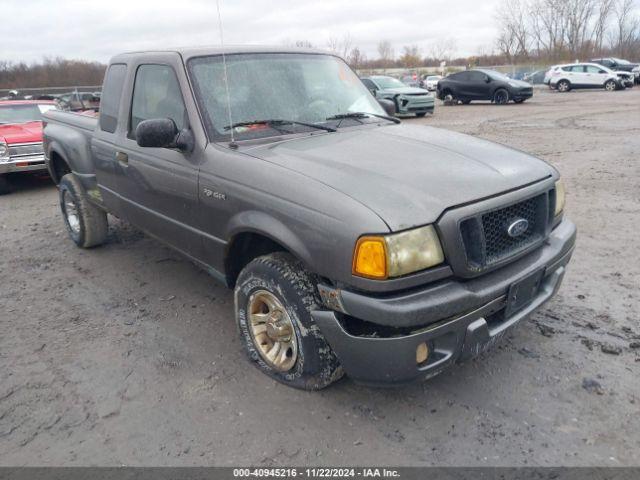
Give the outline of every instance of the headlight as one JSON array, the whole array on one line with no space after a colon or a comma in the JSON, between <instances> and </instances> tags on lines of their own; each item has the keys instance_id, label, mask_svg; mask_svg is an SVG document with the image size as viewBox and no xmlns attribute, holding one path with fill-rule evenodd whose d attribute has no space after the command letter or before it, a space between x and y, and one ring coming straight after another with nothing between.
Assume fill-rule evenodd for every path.
<instances>
[{"instance_id":1,"label":"headlight","mask_svg":"<svg viewBox=\"0 0 640 480\"><path fill-rule=\"evenodd\" d=\"M565 204L565 189L564 184L562 180L558 180L555 184L555 209L554 216L558 216L563 211Z\"/></svg>"},{"instance_id":2,"label":"headlight","mask_svg":"<svg viewBox=\"0 0 640 480\"><path fill-rule=\"evenodd\" d=\"M0 142L0 161L7 161L9 158L9 150L8 145L4 142Z\"/></svg>"},{"instance_id":3,"label":"headlight","mask_svg":"<svg viewBox=\"0 0 640 480\"><path fill-rule=\"evenodd\" d=\"M383 279L397 277L422 270L439 264L444 261L444 256L438 236L433 226L427 226L400 233L382 236L369 236L361 237L357 242L354 254L352 271L354 275L374 279Z\"/></svg>"}]
</instances>

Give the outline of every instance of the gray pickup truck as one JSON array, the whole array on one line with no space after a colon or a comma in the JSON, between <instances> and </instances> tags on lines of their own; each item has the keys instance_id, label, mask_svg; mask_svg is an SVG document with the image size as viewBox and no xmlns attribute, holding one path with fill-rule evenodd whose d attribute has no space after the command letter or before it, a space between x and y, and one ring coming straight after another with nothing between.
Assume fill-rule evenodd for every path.
<instances>
[{"instance_id":1,"label":"gray pickup truck","mask_svg":"<svg viewBox=\"0 0 640 480\"><path fill-rule=\"evenodd\" d=\"M321 389L346 374L359 383L374 385L399 384L430 377L491 347L506 331L538 308L558 290L574 247L576 227L563 216L564 190L557 171L545 162L517 150L461 134L420 125L402 124L390 117L343 60L323 52L295 49L242 47L139 52L114 56L106 72L99 119L58 110L45 113L44 146L47 166L60 191L61 209L71 239L82 248L103 244L108 233L107 212L129 222L188 257L235 291L235 313L242 341L251 362L272 378L299 389Z\"/></svg>"}]
</instances>

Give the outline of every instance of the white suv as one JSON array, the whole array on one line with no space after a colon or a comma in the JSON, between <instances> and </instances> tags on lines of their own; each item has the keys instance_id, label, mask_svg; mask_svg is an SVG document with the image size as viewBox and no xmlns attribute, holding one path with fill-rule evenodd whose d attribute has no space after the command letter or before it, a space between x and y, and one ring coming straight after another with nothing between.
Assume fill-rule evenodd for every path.
<instances>
[{"instance_id":1,"label":"white suv","mask_svg":"<svg viewBox=\"0 0 640 480\"><path fill-rule=\"evenodd\" d=\"M556 89L561 92L566 92L572 89L587 88L603 88L609 91L612 91L626 87L625 80L620 75L621 72L616 72L601 65L590 63L573 64L561 65L553 67L548 73L550 80L549 84L550 88Z\"/></svg>"}]
</instances>

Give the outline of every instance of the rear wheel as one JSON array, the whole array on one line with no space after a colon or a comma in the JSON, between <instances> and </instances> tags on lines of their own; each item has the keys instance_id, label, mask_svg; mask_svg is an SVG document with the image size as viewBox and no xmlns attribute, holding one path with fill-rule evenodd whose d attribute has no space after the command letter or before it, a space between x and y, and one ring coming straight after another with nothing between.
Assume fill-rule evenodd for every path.
<instances>
[{"instance_id":1,"label":"rear wheel","mask_svg":"<svg viewBox=\"0 0 640 480\"><path fill-rule=\"evenodd\" d=\"M83 186L74 174L70 173L63 176L60 182L60 203L63 216L69 235L78 246L84 248L90 248L104 243L108 233L108 227L107 214L89 201Z\"/></svg>"},{"instance_id":2,"label":"rear wheel","mask_svg":"<svg viewBox=\"0 0 640 480\"><path fill-rule=\"evenodd\" d=\"M570 82L566 80L562 80L558 82L557 86L557 90L560 92L568 92L571 88Z\"/></svg>"},{"instance_id":3,"label":"rear wheel","mask_svg":"<svg viewBox=\"0 0 640 480\"><path fill-rule=\"evenodd\" d=\"M618 87L616 82L613 80L608 80L605 84L604 86L605 90L610 91L615 91L617 88Z\"/></svg>"},{"instance_id":4,"label":"rear wheel","mask_svg":"<svg viewBox=\"0 0 640 480\"><path fill-rule=\"evenodd\" d=\"M504 105L508 103L509 101L509 92L505 89L499 89L495 91L493 98L493 102L498 105Z\"/></svg>"},{"instance_id":5,"label":"rear wheel","mask_svg":"<svg viewBox=\"0 0 640 480\"><path fill-rule=\"evenodd\" d=\"M338 360L312 318L311 312L321 304L311 275L298 260L286 252L278 252L253 259L240 273L235 290L235 302L236 318L244 348L251 362L265 374L278 381L292 387L305 390L320 390L342 377L343 371Z\"/></svg>"},{"instance_id":6,"label":"rear wheel","mask_svg":"<svg viewBox=\"0 0 640 480\"><path fill-rule=\"evenodd\" d=\"M2 195L10 193L11 189L10 183L9 183L6 175L2 174L1 176L0 174L0 195Z\"/></svg>"}]
</instances>

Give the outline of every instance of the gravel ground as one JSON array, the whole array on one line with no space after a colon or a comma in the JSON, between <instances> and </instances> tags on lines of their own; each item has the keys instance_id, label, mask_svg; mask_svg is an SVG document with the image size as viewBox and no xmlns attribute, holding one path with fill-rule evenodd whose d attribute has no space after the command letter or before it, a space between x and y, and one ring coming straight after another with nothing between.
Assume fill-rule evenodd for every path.
<instances>
[{"instance_id":1,"label":"gravel ground","mask_svg":"<svg viewBox=\"0 0 640 480\"><path fill-rule=\"evenodd\" d=\"M57 191L46 180L18 179L15 193L0 198L0 465L301 465L305 464L472 465L640 465L640 261L636 250L640 217L639 163L640 141L640 87L630 91L553 93L541 90L530 103L500 107L484 104L438 108L434 117L406 121L452 129L508 144L546 159L562 171L568 188L568 214L580 228L578 246L559 295L521 325L493 351L424 383L392 390L363 388L346 379L319 393L299 392L275 383L250 366L243 356L234 323L232 294L190 263L128 225L113 219L108 245L89 251L78 250L67 237L57 207Z\"/></svg>"}]
</instances>

